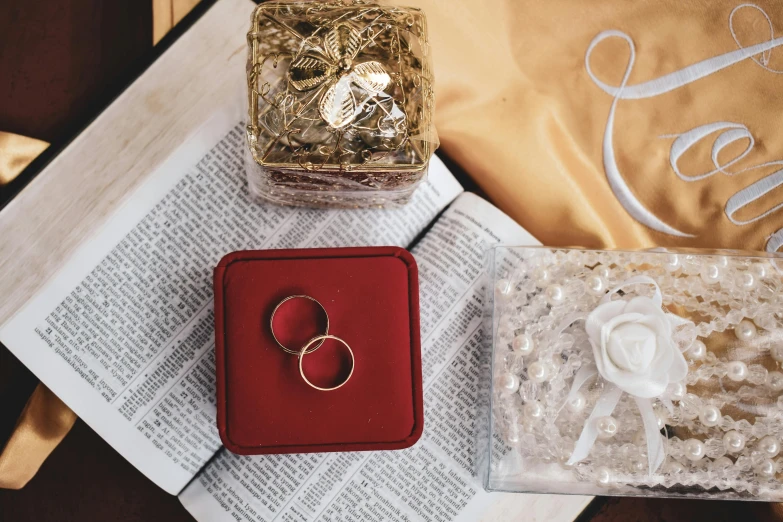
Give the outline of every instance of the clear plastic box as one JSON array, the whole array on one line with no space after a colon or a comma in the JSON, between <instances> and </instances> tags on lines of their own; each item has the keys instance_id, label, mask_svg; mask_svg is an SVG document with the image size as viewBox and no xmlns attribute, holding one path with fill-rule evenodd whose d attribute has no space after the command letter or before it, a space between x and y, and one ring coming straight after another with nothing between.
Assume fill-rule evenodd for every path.
<instances>
[{"instance_id":1,"label":"clear plastic box","mask_svg":"<svg viewBox=\"0 0 783 522\"><path fill-rule=\"evenodd\" d=\"M720 251L654 251L632 252L497 246L488 253L490 288L487 294L487 339L491 360L484 432L480 436L481 469L487 490L604 495L666 496L783 501L783 452L783 285L781 256Z\"/></svg>"}]
</instances>

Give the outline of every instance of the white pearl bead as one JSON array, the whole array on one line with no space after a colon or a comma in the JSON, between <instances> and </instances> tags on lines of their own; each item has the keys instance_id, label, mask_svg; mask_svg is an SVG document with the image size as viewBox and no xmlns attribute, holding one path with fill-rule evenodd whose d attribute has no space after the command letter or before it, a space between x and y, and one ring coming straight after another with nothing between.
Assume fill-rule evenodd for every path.
<instances>
[{"instance_id":1,"label":"white pearl bead","mask_svg":"<svg viewBox=\"0 0 783 522\"><path fill-rule=\"evenodd\" d=\"M539 287L545 287L547 283L551 280L551 274L549 270L545 268L541 267L534 271L533 277Z\"/></svg>"},{"instance_id":2,"label":"white pearl bead","mask_svg":"<svg viewBox=\"0 0 783 522\"><path fill-rule=\"evenodd\" d=\"M674 459L670 459L667 463L665 467L665 471L670 474L679 474L685 472L685 466L681 463Z\"/></svg>"},{"instance_id":3,"label":"white pearl bead","mask_svg":"<svg viewBox=\"0 0 783 522\"><path fill-rule=\"evenodd\" d=\"M781 449L781 445L779 441L775 437L770 435L764 437L758 441L757 448L762 452L769 458L773 458L777 456Z\"/></svg>"},{"instance_id":4,"label":"white pearl bead","mask_svg":"<svg viewBox=\"0 0 783 522\"><path fill-rule=\"evenodd\" d=\"M601 466L596 469L596 479L599 484L603 486L609 485L612 481L612 472L607 466Z\"/></svg>"},{"instance_id":5,"label":"white pearl bead","mask_svg":"<svg viewBox=\"0 0 783 522\"><path fill-rule=\"evenodd\" d=\"M718 265L712 264L701 267L700 276L702 280L705 284L714 284L720 281L722 274L721 268Z\"/></svg>"},{"instance_id":6,"label":"white pearl bead","mask_svg":"<svg viewBox=\"0 0 783 522\"><path fill-rule=\"evenodd\" d=\"M721 456L713 461L711 468L714 470L724 470L729 468L734 465L733 461L729 458L725 456Z\"/></svg>"},{"instance_id":7,"label":"white pearl bead","mask_svg":"<svg viewBox=\"0 0 783 522\"><path fill-rule=\"evenodd\" d=\"M524 356L530 355L535 349L535 344L533 340L528 334L517 335L513 341L512 345L514 350L518 353Z\"/></svg>"},{"instance_id":8,"label":"white pearl bead","mask_svg":"<svg viewBox=\"0 0 783 522\"><path fill-rule=\"evenodd\" d=\"M707 349L705 343L700 340L696 339L691 345L686 352L690 359L695 360L702 360L706 357Z\"/></svg>"},{"instance_id":9,"label":"white pearl bead","mask_svg":"<svg viewBox=\"0 0 783 522\"><path fill-rule=\"evenodd\" d=\"M743 319L734 329L735 336L742 341L749 341L753 339L756 335L757 331L755 324L749 320Z\"/></svg>"},{"instance_id":10,"label":"white pearl bead","mask_svg":"<svg viewBox=\"0 0 783 522\"><path fill-rule=\"evenodd\" d=\"M498 385L504 393L512 393L516 392L519 387L520 383L519 378L515 374L506 372L498 378Z\"/></svg>"},{"instance_id":11,"label":"white pearl bead","mask_svg":"<svg viewBox=\"0 0 783 522\"><path fill-rule=\"evenodd\" d=\"M533 433L535 430L535 424L534 419L523 418L519 423L522 430L526 433Z\"/></svg>"},{"instance_id":12,"label":"white pearl bead","mask_svg":"<svg viewBox=\"0 0 783 522\"><path fill-rule=\"evenodd\" d=\"M666 256L666 261L664 264L664 269L670 272L674 272L678 270L681 266L681 262L679 256L676 254L670 254Z\"/></svg>"},{"instance_id":13,"label":"white pearl bead","mask_svg":"<svg viewBox=\"0 0 783 522\"><path fill-rule=\"evenodd\" d=\"M783 391L783 373L776 371L772 371L767 374L766 383L767 387L774 391Z\"/></svg>"},{"instance_id":14,"label":"white pearl bead","mask_svg":"<svg viewBox=\"0 0 783 522\"><path fill-rule=\"evenodd\" d=\"M596 275L594 275L587 278L585 282L587 289L591 294L596 295L601 295L605 293L607 288L605 287L607 286L604 279Z\"/></svg>"},{"instance_id":15,"label":"white pearl bead","mask_svg":"<svg viewBox=\"0 0 783 522\"><path fill-rule=\"evenodd\" d=\"M759 463L756 468L756 472L761 476L768 478L771 478L775 476L777 471L776 468L776 463L770 459L765 459Z\"/></svg>"},{"instance_id":16,"label":"white pearl bead","mask_svg":"<svg viewBox=\"0 0 783 522\"><path fill-rule=\"evenodd\" d=\"M566 406L567 410L573 413L577 413L582 412L585 408L587 403L586 398L581 392L577 392L567 401Z\"/></svg>"},{"instance_id":17,"label":"white pearl bead","mask_svg":"<svg viewBox=\"0 0 783 522\"><path fill-rule=\"evenodd\" d=\"M704 426L709 427L713 427L719 424L722 417L720 409L713 405L705 405L702 409L699 415L699 419Z\"/></svg>"},{"instance_id":18,"label":"white pearl bead","mask_svg":"<svg viewBox=\"0 0 783 522\"><path fill-rule=\"evenodd\" d=\"M751 265L749 271L755 275L757 279L762 279L766 277L768 272L766 265L762 262L758 262L760 263L755 263Z\"/></svg>"},{"instance_id":19,"label":"white pearl bead","mask_svg":"<svg viewBox=\"0 0 783 522\"><path fill-rule=\"evenodd\" d=\"M536 419L540 419L544 417L545 413L544 407L542 405L539 401L531 401L524 405L523 412L526 417L531 420Z\"/></svg>"},{"instance_id":20,"label":"white pearl bead","mask_svg":"<svg viewBox=\"0 0 783 522\"><path fill-rule=\"evenodd\" d=\"M745 436L735 430L731 430L726 433L723 438L724 446L727 452L733 453L737 453L744 449L746 440Z\"/></svg>"},{"instance_id":21,"label":"white pearl bead","mask_svg":"<svg viewBox=\"0 0 783 522\"><path fill-rule=\"evenodd\" d=\"M728 256L718 256L715 261L717 265L721 268L728 268L729 264L729 260Z\"/></svg>"},{"instance_id":22,"label":"white pearl bead","mask_svg":"<svg viewBox=\"0 0 783 522\"><path fill-rule=\"evenodd\" d=\"M616 435L619 427L617 421L613 417L609 416L604 416L596 419L596 428L598 432L598 438L602 440L608 439Z\"/></svg>"},{"instance_id":23,"label":"white pearl bead","mask_svg":"<svg viewBox=\"0 0 783 522\"><path fill-rule=\"evenodd\" d=\"M562 303L565 299L565 291L561 285L556 284L552 284L547 287L546 292L546 298L550 305L556 305Z\"/></svg>"},{"instance_id":24,"label":"white pearl bead","mask_svg":"<svg viewBox=\"0 0 783 522\"><path fill-rule=\"evenodd\" d=\"M547 381L549 377L549 369L547 365L539 361L531 363L528 367L528 378L533 382L537 383L541 383Z\"/></svg>"},{"instance_id":25,"label":"white pearl bead","mask_svg":"<svg viewBox=\"0 0 783 522\"><path fill-rule=\"evenodd\" d=\"M669 399L677 401L681 400L687 393L687 388L685 384L681 382L675 382L669 384L666 391L666 394Z\"/></svg>"},{"instance_id":26,"label":"white pearl bead","mask_svg":"<svg viewBox=\"0 0 783 522\"><path fill-rule=\"evenodd\" d=\"M570 451L564 451L558 458L560 465L565 469L570 470L574 468L574 464L567 464L570 458L573 451L573 447Z\"/></svg>"},{"instance_id":27,"label":"white pearl bead","mask_svg":"<svg viewBox=\"0 0 783 522\"><path fill-rule=\"evenodd\" d=\"M754 289L757 285L758 280L752 272L748 271L746 272L740 272L736 275L735 279L735 283L738 288L745 291L749 291Z\"/></svg>"},{"instance_id":28,"label":"white pearl bead","mask_svg":"<svg viewBox=\"0 0 783 522\"><path fill-rule=\"evenodd\" d=\"M704 457L705 453L705 446L703 442L697 439L689 439L685 442L684 449L684 453L687 458L692 461L697 461Z\"/></svg>"},{"instance_id":29,"label":"white pearl bead","mask_svg":"<svg viewBox=\"0 0 783 522\"><path fill-rule=\"evenodd\" d=\"M783 344L779 344L772 346L770 350L770 353L773 359L779 362L783 362Z\"/></svg>"},{"instance_id":30,"label":"white pearl bead","mask_svg":"<svg viewBox=\"0 0 783 522\"><path fill-rule=\"evenodd\" d=\"M606 280L608 279L610 275L610 271L608 267L604 265L598 265L592 269L592 272L603 279Z\"/></svg>"},{"instance_id":31,"label":"white pearl bead","mask_svg":"<svg viewBox=\"0 0 783 522\"><path fill-rule=\"evenodd\" d=\"M741 361L732 361L727 364L727 376L733 381L738 382L742 381L746 379L748 375L748 369L745 363Z\"/></svg>"},{"instance_id":32,"label":"white pearl bead","mask_svg":"<svg viewBox=\"0 0 783 522\"><path fill-rule=\"evenodd\" d=\"M521 439L518 432L514 430L514 432L508 434L506 438L507 442L512 445L515 445L519 443Z\"/></svg>"},{"instance_id":33,"label":"white pearl bead","mask_svg":"<svg viewBox=\"0 0 783 522\"><path fill-rule=\"evenodd\" d=\"M496 282L496 290L499 295L505 296L510 295L513 289L513 286L511 281L505 279L501 279Z\"/></svg>"}]
</instances>

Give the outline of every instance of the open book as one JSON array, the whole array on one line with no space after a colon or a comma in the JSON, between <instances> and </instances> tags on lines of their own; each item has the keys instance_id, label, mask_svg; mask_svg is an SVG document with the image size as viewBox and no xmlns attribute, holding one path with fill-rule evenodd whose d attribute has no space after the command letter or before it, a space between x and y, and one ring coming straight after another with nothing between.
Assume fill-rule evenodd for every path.
<instances>
[{"instance_id":1,"label":"open book","mask_svg":"<svg viewBox=\"0 0 783 522\"><path fill-rule=\"evenodd\" d=\"M0 313L0 340L108 443L159 486L178 497L198 521L411 520L498 520L532 516L550 520L572 520L591 499L587 497L551 497L485 493L475 475L477 411L477 373L475 365L481 338L481 275L486 247L493 242L532 244L535 240L494 206L464 190L436 157L432 161L429 177L406 207L395 210L315 210L262 205L249 200L242 163L245 144L240 112L232 96L228 102L211 104L218 112L191 125L196 131L161 162L101 222L81 224L85 232L67 261L48 260L58 271L24 303L12 300ZM419 263L425 433L415 446L403 451L237 457L221 447L216 427L212 268L226 252L242 249L355 246L360 245L397 245L410 248ZM101 154L99 136L112 128L112 119L142 93L149 70L63 153L63 162L80 160L89 166ZM235 31L254 6L244 0L222 0L190 32ZM8 221L24 222L24 209L51 174L46 171L21 196ZM159 60L177 68L193 42L185 36ZM234 52L244 33L222 35L223 51ZM240 92L241 76L228 74L222 90ZM167 145L136 136L128 139L136 145L156 150ZM101 197L74 187L74 204ZM160 117L175 122L178 112L164 112Z\"/></svg>"}]
</instances>

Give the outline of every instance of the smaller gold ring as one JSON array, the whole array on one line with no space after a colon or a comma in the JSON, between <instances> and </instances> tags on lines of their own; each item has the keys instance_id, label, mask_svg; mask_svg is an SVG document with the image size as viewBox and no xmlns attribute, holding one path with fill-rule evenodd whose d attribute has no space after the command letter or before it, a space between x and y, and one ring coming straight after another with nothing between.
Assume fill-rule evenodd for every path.
<instances>
[{"instance_id":1,"label":"smaller gold ring","mask_svg":"<svg viewBox=\"0 0 783 522\"><path fill-rule=\"evenodd\" d=\"M320 391L330 391L335 390L345 385L352 376L355 365L355 358L352 350L346 341L336 336L326 334L317 336L308 341L299 352L299 371L301 376L306 383L313 388ZM351 357L351 369L348 375L343 382L333 387L320 387L309 381L305 375L303 368L303 362L304 356L313 351L307 351L312 344L320 341L319 347L326 339L331 339L340 342L346 347Z\"/></svg>"},{"instance_id":2,"label":"smaller gold ring","mask_svg":"<svg viewBox=\"0 0 783 522\"><path fill-rule=\"evenodd\" d=\"M275 315L279 308L285 303L293 299L300 298L311 300L319 306L323 312L326 318L326 326L324 335L328 335L329 329L329 316L323 305L316 299L307 295L302 294L300 295L292 295L285 298L278 303L272 312L269 323L271 333L276 343L287 353L295 355L299 355L301 351L295 351L283 345L277 337L275 333L273 324ZM325 339L322 339L319 343L306 353L311 353L316 350L324 343ZM308 349L312 343L312 339L306 346Z\"/></svg>"}]
</instances>

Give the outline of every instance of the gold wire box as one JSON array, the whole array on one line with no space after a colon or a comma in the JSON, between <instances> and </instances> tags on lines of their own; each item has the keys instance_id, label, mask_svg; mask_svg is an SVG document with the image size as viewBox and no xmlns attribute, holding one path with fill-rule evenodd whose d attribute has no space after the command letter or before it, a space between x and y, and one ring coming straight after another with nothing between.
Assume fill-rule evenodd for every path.
<instances>
[{"instance_id":1,"label":"gold wire box","mask_svg":"<svg viewBox=\"0 0 783 522\"><path fill-rule=\"evenodd\" d=\"M247 70L249 113L247 132L249 148L247 171L251 195L280 204L323 207L395 207L406 203L427 172L428 163L438 143L431 119L434 105L433 83L425 16L419 9L354 2L311 2L303 1L266 2L255 9L248 38L249 52Z\"/></svg>"}]
</instances>

